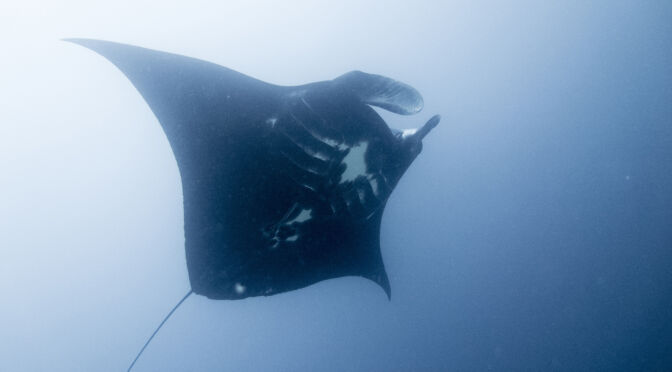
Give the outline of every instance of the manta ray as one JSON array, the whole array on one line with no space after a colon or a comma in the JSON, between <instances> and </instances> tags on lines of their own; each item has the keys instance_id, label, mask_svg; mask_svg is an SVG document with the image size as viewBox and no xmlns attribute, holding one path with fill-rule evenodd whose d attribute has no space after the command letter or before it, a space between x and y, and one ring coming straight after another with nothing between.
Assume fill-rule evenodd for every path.
<instances>
[{"instance_id":1,"label":"manta ray","mask_svg":"<svg viewBox=\"0 0 672 372\"><path fill-rule=\"evenodd\" d=\"M324 280L346 276L359 276L377 283L390 299L391 289L380 251L380 225L385 205L399 180L421 151L423 138L438 124L440 117L435 115L419 128L401 131L391 129L371 106L375 106L403 116L418 113L424 107L421 95L411 86L380 75L352 71L331 80L295 86L280 86L264 82L222 66L194 58L113 42L88 39L66 39L98 53L118 67L138 90L159 121L175 156L182 182L186 260L191 290L166 317L131 364L129 371L144 349L175 309L192 293L218 300L236 300L254 296L269 296L305 287Z\"/></svg>"}]
</instances>

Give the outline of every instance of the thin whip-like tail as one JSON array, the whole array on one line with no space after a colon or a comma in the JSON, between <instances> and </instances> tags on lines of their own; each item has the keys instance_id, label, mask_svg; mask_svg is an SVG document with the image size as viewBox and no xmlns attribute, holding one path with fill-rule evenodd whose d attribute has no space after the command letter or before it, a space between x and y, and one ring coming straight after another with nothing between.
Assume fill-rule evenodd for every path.
<instances>
[{"instance_id":1,"label":"thin whip-like tail","mask_svg":"<svg viewBox=\"0 0 672 372\"><path fill-rule=\"evenodd\" d=\"M172 309L166 316L146 342L128 368L127 372L130 372L133 367L137 361L148 345L161 328L175 311L194 291L190 290Z\"/></svg>"}]
</instances>

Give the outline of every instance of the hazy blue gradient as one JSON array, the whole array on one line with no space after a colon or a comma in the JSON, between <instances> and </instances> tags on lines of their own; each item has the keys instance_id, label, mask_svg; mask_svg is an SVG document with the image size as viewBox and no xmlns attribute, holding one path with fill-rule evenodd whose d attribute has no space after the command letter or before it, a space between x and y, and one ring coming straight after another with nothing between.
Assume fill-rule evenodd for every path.
<instances>
[{"instance_id":1,"label":"hazy blue gradient","mask_svg":"<svg viewBox=\"0 0 672 372\"><path fill-rule=\"evenodd\" d=\"M0 4L0 294L0 371L123 371L163 316L189 289L185 266L181 190L177 167L166 139L152 113L130 82L110 63L86 49L58 40L67 37L98 38L138 45L206 59L276 84L297 84L329 79L353 69L386 75L411 84L425 96L425 111L409 118L383 114L392 127L418 126L437 112L444 121L426 138L424 149L390 199L382 225L383 254L392 286L391 303L374 283L356 278L332 280L298 291L268 298L217 302L193 296L179 309L139 360L136 371L672 371L672 1L509 1L323 1L155 2L126 0L103 3L67 0L57 2L17 1Z\"/></svg>"}]
</instances>

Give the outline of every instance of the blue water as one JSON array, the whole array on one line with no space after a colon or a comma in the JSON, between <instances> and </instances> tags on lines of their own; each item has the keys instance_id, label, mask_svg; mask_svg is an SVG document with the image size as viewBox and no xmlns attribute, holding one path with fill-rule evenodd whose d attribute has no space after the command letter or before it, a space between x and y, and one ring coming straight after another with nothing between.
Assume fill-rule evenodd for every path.
<instances>
[{"instance_id":1,"label":"blue water","mask_svg":"<svg viewBox=\"0 0 672 372\"><path fill-rule=\"evenodd\" d=\"M103 38L206 59L273 83L290 85L329 79L353 69L386 75L414 86L425 97L425 110L416 117L383 116L395 128L418 126L437 112L444 120L424 141L424 148L387 203L381 233L382 251L392 288L392 301L374 283L358 278L333 279L289 294L238 301L214 301L194 295L177 311L137 362L137 371L672 371L672 3L661 1L572 1L554 5L523 1L497 5L481 2L321 2L196 4L188 6L110 4L86 8L67 3L15 5L0 30L9 36L3 54L6 76L0 91L3 107L0 111L0 292L0 371L123 371L161 319L189 288L184 258L181 192L177 168L162 130L139 95L117 69L88 51L57 40L63 37Z\"/></svg>"}]
</instances>

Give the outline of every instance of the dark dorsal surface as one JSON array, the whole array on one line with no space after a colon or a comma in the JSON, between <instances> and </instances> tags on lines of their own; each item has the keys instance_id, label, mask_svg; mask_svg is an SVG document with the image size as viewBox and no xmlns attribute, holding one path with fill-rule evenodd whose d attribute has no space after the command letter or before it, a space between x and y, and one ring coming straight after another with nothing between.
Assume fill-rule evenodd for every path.
<instances>
[{"instance_id":1,"label":"dark dorsal surface","mask_svg":"<svg viewBox=\"0 0 672 372\"><path fill-rule=\"evenodd\" d=\"M333 80L292 87L272 85L215 64L192 58L123 44L87 39L70 39L74 42L97 52L115 64L137 88L158 118L173 150L181 174L183 190L186 256L192 292L216 299L239 299L252 296L271 295L304 287L322 280L351 275L365 277L377 283L390 295L390 286L381 256L379 239L380 223L386 201L402 175L421 150L421 139L439 122L436 116L420 129L395 134L369 104L402 114L420 112L423 103L419 93L407 85L382 76L353 71Z\"/></svg>"}]
</instances>

